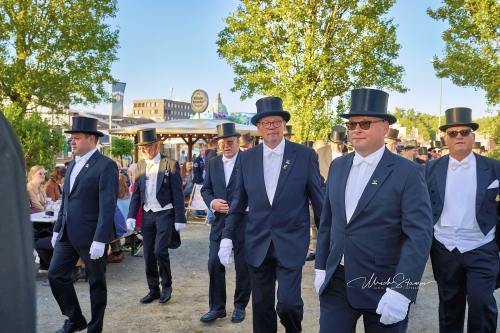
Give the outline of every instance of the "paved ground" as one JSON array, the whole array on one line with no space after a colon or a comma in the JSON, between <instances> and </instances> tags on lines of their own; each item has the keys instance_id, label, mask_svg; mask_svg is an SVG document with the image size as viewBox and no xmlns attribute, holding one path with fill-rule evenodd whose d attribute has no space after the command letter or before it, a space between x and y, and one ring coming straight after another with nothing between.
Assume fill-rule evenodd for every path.
<instances>
[{"instance_id":1,"label":"paved ground","mask_svg":"<svg viewBox=\"0 0 500 333\"><path fill-rule=\"evenodd\" d=\"M108 264L108 303L104 325L104 332L172 332L176 333L235 332L251 332L251 305L247 309L247 319L241 324L231 324L229 317L208 325L202 324L198 318L208 310L208 275L207 270L209 226L190 224L181 234L183 245L178 249L171 252L171 258L173 277L173 297L167 304L161 305L156 303L141 305L138 300L148 292L143 271L143 258L127 256L121 264ZM430 282L421 288L417 302L411 310L408 332L438 332L438 318L437 289L432 277L430 264L424 274L423 281ZM65 318L61 315L58 307L48 287L42 285L43 278L37 278L38 332L55 332L62 324ZM303 275L302 292L305 305L303 332L318 332L319 305L317 296L313 288L314 268L311 262L305 264ZM90 320L90 310L88 284L84 282L77 282L76 287L85 317ZM232 290L234 290L234 265L228 272L228 314L232 313ZM363 332L361 320L357 332ZM500 301L500 292L496 292L497 303ZM279 332L285 331L279 324Z\"/></svg>"}]
</instances>

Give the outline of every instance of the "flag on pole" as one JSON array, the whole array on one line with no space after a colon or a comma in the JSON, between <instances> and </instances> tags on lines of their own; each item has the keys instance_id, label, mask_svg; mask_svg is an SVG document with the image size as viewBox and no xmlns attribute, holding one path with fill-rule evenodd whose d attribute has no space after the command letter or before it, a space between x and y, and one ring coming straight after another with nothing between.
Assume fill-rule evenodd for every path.
<instances>
[{"instance_id":1,"label":"flag on pole","mask_svg":"<svg viewBox=\"0 0 500 333\"><path fill-rule=\"evenodd\" d=\"M112 116L123 116L124 110L123 106L124 92L126 84L126 83L121 82L117 82L113 84L112 85L112 91L111 91L113 99L114 100L112 104Z\"/></svg>"}]
</instances>

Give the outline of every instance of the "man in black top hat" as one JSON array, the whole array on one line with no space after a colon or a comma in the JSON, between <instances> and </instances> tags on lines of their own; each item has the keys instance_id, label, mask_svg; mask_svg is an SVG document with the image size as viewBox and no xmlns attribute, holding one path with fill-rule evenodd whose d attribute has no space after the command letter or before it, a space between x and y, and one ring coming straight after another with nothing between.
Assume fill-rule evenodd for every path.
<instances>
[{"instance_id":1,"label":"man in black top hat","mask_svg":"<svg viewBox=\"0 0 500 333\"><path fill-rule=\"evenodd\" d=\"M309 240L309 203L311 201L317 222L322 203L321 182L316 155L313 150L304 146L284 139L285 124L290 118L290 114L282 109L282 100L277 97L263 97L256 102L257 114L252 117L252 123L256 126L263 139L263 143L241 154L238 160L238 172L233 197L225 223L219 253L221 264L229 265L233 246L238 226L245 222L245 252L252 284L253 332L277 332L277 313L287 332L300 332L303 313L303 302L301 298L302 268L306 257ZM276 283L278 281L277 304L275 307Z\"/></svg>"},{"instance_id":2,"label":"man in black top hat","mask_svg":"<svg viewBox=\"0 0 500 333\"><path fill-rule=\"evenodd\" d=\"M224 123L217 126L217 139L223 141L223 154L212 159L208 162L206 175L201 194L206 204L216 215L211 227L208 268L210 277L209 290L209 312L201 317L201 322L210 322L226 316L226 297L225 268L220 262L218 255L222 233L230 203L233 201L233 194L235 190L237 169L236 165L240 155L239 142L240 133L236 131L234 123ZM245 320L245 309L249 301L251 289L244 249L244 235L245 221L236 227L234 245L234 257L236 273L236 287L234 295L234 309L231 321L236 323Z\"/></svg>"},{"instance_id":3,"label":"man in black top hat","mask_svg":"<svg viewBox=\"0 0 500 333\"><path fill-rule=\"evenodd\" d=\"M118 171L116 163L109 158L100 154L96 147L98 138L104 134L97 130L97 119L85 117L72 117L72 129L64 132L71 134L71 146L75 159L69 163L63 187L62 202L58 218L53 229L52 243L54 250L48 273L48 277L53 295L61 308L62 314L69 318L59 332L74 332L88 328L88 332L101 332L103 328L103 322L107 299L107 294L105 274L106 266L106 244L115 239L114 218L118 188ZM82 258L88 273L90 293L92 318L88 325L81 311L71 275L78 258Z\"/></svg>"},{"instance_id":4,"label":"man in black top hat","mask_svg":"<svg viewBox=\"0 0 500 333\"><path fill-rule=\"evenodd\" d=\"M472 109L461 107L445 110L446 123L439 128L445 134L445 142L449 149L449 155L429 162L426 167L426 178L433 209L434 237L431 252L432 266L439 293L439 324L441 332L463 332L466 303L468 303L468 319L467 328L468 332L497 332L497 305L493 294L499 274L499 194L500 162L474 153L472 149L475 137L474 132L480 126L472 120Z\"/></svg>"},{"instance_id":5,"label":"man in black top hat","mask_svg":"<svg viewBox=\"0 0 500 333\"><path fill-rule=\"evenodd\" d=\"M137 162L136 180L129 208L127 223L127 228L132 230L135 226L135 218L139 210L143 208L143 221L141 229L147 282L150 292L139 301L144 304L150 303L159 298L159 303L165 303L170 300L172 292L172 279L169 254L169 250L179 247L181 242L179 233L186 225L185 209L180 170L178 162L162 155L160 151L160 144L154 128L138 130L138 145L146 158Z\"/></svg>"},{"instance_id":6,"label":"man in black top hat","mask_svg":"<svg viewBox=\"0 0 500 333\"><path fill-rule=\"evenodd\" d=\"M398 138L399 132L399 130L393 128L389 128L389 130L385 138L386 146L388 150L396 154L398 154L397 150L398 144L402 141Z\"/></svg>"},{"instance_id":7,"label":"man in black top hat","mask_svg":"<svg viewBox=\"0 0 500 333\"><path fill-rule=\"evenodd\" d=\"M354 332L359 316L363 317L366 332L406 332L409 304L416 299L417 289L427 261L432 238L432 224L430 203L422 168L384 148L384 138L390 126L397 120L387 112L388 93L373 89L356 89L351 92L350 112L341 116L348 119L349 138L356 152L334 159L330 167L317 242L315 287L319 294L320 302L320 332Z\"/></svg>"},{"instance_id":8,"label":"man in black top hat","mask_svg":"<svg viewBox=\"0 0 500 333\"><path fill-rule=\"evenodd\" d=\"M246 151L255 146L255 142L256 140L254 136L253 136L249 133L245 133L239 137L239 147L241 151Z\"/></svg>"},{"instance_id":9,"label":"man in black top hat","mask_svg":"<svg viewBox=\"0 0 500 333\"><path fill-rule=\"evenodd\" d=\"M416 151L416 156L414 160L417 164L423 164L427 163L428 159L428 151L427 147L418 147Z\"/></svg>"}]
</instances>

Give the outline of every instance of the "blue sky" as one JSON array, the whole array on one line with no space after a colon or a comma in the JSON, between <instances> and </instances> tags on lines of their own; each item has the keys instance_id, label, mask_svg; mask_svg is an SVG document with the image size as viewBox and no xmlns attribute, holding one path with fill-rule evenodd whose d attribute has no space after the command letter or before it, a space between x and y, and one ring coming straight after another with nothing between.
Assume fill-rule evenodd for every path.
<instances>
[{"instance_id":1,"label":"blue sky","mask_svg":"<svg viewBox=\"0 0 500 333\"><path fill-rule=\"evenodd\" d=\"M127 83L125 94L125 114L131 111L133 99L154 98L169 98L173 87L173 98L189 101L192 91L199 88L206 90L212 104L217 93L221 92L222 100L230 112L255 112L255 101L259 96L244 101L240 101L240 94L230 92L234 77L231 67L217 55L216 41L218 32L224 28L224 18L238 7L238 1L234 0L118 0L119 11L115 19L111 20L111 24L120 27L120 47L118 51L119 60L113 65L112 73L116 79ZM441 55L443 45L441 34L446 27L443 23L432 20L425 12L428 7L437 8L440 2L436 0L398 0L390 13L398 27L397 31L398 41L402 47L397 62L405 67L403 82L410 90L405 95L389 91L389 109L400 107L408 108L412 107L418 111L437 115L439 110L440 80L436 77L430 61L434 55ZM442 113L447 108L458 106L472 107L474 118L488 115L485 111L487 107L484 93L470 88L462 88L455 86L449 79L443 79ZM95 108L101 112L109 112L110 105L99 105Z\"/></svg>"}]
</instances>

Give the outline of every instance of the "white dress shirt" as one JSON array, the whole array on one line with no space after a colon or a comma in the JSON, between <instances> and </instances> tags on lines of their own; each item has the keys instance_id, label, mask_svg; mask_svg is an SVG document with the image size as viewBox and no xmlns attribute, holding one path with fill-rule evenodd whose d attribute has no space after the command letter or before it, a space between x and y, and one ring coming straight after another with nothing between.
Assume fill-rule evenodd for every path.
<instances>
[{"instance_id":1,"label":"white dress shirt","mask_svg":"<svg viewBox=\"0 0 500 333\"><path fill-rule=\"evenodd\" d=\"M93 149L82 156L75 156L75 164L71 172L70 179L70 193L77 177L80 172L87 163L87 162L90 158L97 150L97 148Z\"/></svg>"},{"instance_id":2,"label":"white dress shirt","mask_svg":"<svg viewBox=\"0 0 500 333\"><path fill-rule=\"evenodd\" d=\"M276 189L281 169L283 158L285 146L285 139L283 138L281 142L273 149L269 148L264 142L263 145L263 169L266 191L270 204L272 204Z\"/></svg>"},{"instance_id":3,"label":"white dress shirt","mask_svg":"<svg viewBox=\"0 0 500 333\"><path fill-rule=\"evenodd\" d=\"M224 155L222 158L224 169L225 183L226 187L228 186L230 178L232 174L234 167L238 155L238 151L233 157L229 158L226 158Z\"/></svg>"},{"instance_id":4,"label":"white dress shirt","mask_svg":"<svg viewBox=\"0 0 500 333\"><path fill-rule=\"evenodd\" d=\"M356 208L364 190L373 173L381 159L385 151L385 146L383 146L379 149L366 157L363 157L356 152L355 153L346 185L345 194L345 207L347 223L349 223L352 216ZM342 256L341 265L344 265L344 256Z\"/></svg>"},{"instance_id":5,"label":"white dress shirt","mask_svg":"<svg viewBox=\"0 0 500 333\"><path fill-rule=\"evenodd\" d=\"M450 251L456 248L462 253L472 250L488 243L494 239L495 231L495 227L485 236L480 229L475 215L476 209L477 178L476 159L472 152L460 162L450 156L448 165L443 208L440 218L434 227L435 233L435 238L441 243Z\"/></svg>"},{"instance_id":6,"label":"white dress shirt","mask_svg":"<svg viewBox=\"0 0 500 333\"><path fill-rule=\"evenodd\" d=\"M146 181L145 196L146 194L145 202L143 207L145 212L150 211L156 212L173 208L171 202L164 207L161 206L156 197L157 189L157 181L159 168L161 157L159 153L151 160L146 159Z\"/></svg>"}]
</instances>

